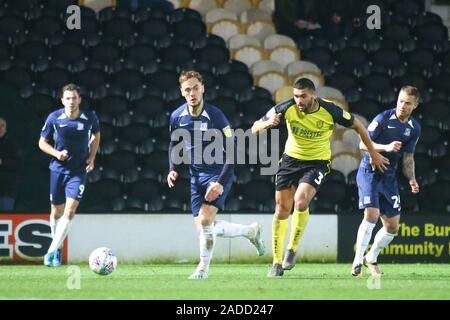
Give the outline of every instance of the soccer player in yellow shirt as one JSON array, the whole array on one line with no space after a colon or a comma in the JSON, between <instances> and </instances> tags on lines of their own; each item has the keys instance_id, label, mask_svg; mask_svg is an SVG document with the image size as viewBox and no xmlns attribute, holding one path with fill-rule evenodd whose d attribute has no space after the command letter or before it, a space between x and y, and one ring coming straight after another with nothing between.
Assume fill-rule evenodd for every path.
<instances>
[{"instance_id":1,"label":"soccer player in yellow shirt","mask_svg":"<svg viewBox=\"0 0 450 320\"><path fill-rule=\"evenodd\" d=\"M330 139L336 123L356 130L367 147L371 160L371 165L382 172L390 161L376 151L368 134L363 124L351 114L332 103L317 97L313 82L306 78L299 78L293 86L293 98L282 102L271 108L265 116L255 122L252 127L252 133L258 133L266 129L278 126L283 116L287 124L288 136L275 181L276 189L275 198L276 206L272 226L272 237L273 265L268 275L270 277L282 276L285 270L291 270L295 265L297 248L307 223L309 215L309 205L322 183L324 178L330 172L331 156ZM294 207L290 239L285 257L283 262L284 243L288 227L288 219L294 202Z\"/></svg>"}]
</instances>

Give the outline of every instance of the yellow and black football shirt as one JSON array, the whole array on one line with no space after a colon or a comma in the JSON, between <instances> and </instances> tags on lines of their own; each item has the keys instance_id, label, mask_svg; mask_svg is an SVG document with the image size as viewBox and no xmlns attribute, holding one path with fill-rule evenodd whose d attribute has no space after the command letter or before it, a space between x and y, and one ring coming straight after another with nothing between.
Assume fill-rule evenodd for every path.
<instances>
[{"instance_id":1,"label":"yellow and black football shirt","mask_svg":"<svg viewBox=\"0 0 450 320\"><path fill-rule=\"evenodd\" d=\"M318 98L319 109L312 113L301 112L298 108L293 98L278 104L270 109L261 119L265 121L276 113L281 113L286 122L288 133L288 138L285 145L284 153L291 157L301 160L330 160L331 156L330 138L333 132L336 123L349 127L353 125L354 117L349 113L331 102Z\"/></svg>"}]
</instances>

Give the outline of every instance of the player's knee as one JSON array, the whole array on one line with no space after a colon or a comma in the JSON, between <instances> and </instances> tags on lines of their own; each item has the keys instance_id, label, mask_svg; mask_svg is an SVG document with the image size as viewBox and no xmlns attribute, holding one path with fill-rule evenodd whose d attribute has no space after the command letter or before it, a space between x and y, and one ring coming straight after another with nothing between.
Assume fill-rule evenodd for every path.
<instances>
[{"instance_id":1,"label":"player's knee","mask_svg":"<svg viewBox=\"0 0 450 320\"><path fill-rule=\"evenodd\" d=\"M295 200L295 210L300 211L305 211L309 206L309 202L305 200L307 199L301 198Z\"/></svg>"},{"instance_id":2,"label":"player's knee","mask_svg":"<svg viewBox=\"0 0 450 320\"><path fill-rule=\"evenodd\" d=\"M276 203L275 214L275 218L280 219L284 219L288 218L290 212L290 208L286 204L280 203Z\"/></svg>"},{"instance_id":3,"label":"player's knee","mask_svg":"<svg viewBox=\"0 0 450 320\"><path fill-rule=\"evenodd\" d=\"M388 225L390 226L386 226L386 229L388 233L396 235L399 229L399 226L397 225Z\"/></svg>"},{"instance_id":4,"label":"player's knee","mask_svg":"<svg viewBox=\"0 0 450 320\"><path fill-rule=\"evenodd\" d=\"M212 224L213 222L211 218L209 217L204 216L200 216L200 224L203 226L207 226Z\"/></svg>"}]
</instances>

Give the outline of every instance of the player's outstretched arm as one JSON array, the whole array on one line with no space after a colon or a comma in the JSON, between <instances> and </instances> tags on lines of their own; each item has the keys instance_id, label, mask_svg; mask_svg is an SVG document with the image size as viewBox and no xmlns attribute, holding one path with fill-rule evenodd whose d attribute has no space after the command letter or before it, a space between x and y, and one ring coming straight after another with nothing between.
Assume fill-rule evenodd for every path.
<instances>
[{"instance_id":1,"label":"player's outstretched arm","mask_svg":"<svg viewBox=\"0 0 450 320\"><path fill-rule=\"evenodd\" d=\"M382 173L386 169L386 165L389 165L389 160L378 152L375 148L371 139L370 138L368 133L361 121L356 118L355 117L353 125L352 124L351 128L357 131L362 141L366 147L371 159L371 163L373 168L381 171Z\"/></svg>"},{"instance_id":2,"label":"player's outstretched arm","mask_svg":"<svg viewBox=\"0 0 450 320\"><path fill-rule=\"evenodd\" d=\"M406 153L406 151L403 155L403 173L405 177L409 180L409 185L410 183L412 193L418 193L419 191L419 186L416 180L415 175L415 169L414 154L412 153Z\"/></svg>"},{"instance_id":3,"label":"player's outstretched arm","mask_svg":"<svg viewBox=\"0 0 450 320\"><path fill-rule=\"evenodd\" d=\"M270 117L266 120L264 120L264 117L254 122L252 126L251 130L253 134L257 134L266 129L278 126L281 120L282 113L275 113Z\"/></svg>"},{"instance_id":4,"label":"player's outstretched arm","mask_svg":"<svg viewBox=\"0 0 450 320\"><path fill-rule=\"evenodd\" d=\"M376 151L381 152L397 152L401 149L402 143L401 141L394 141L389 144L378 144L374 142L372 142L373 145ZM363 142L361 140L360 145L360 149L366 151L368 151L367 148Z\"/></svg>"},{"instance_id":5,"label":"player's outstretched arm","mask_svg":"<svg viewBox=\"0 0 450 320\"><path fill-rule=\"evenodd\" d=\"M63 161L67 159L68 157L68 151L66 150L59 151L57 150L51 145L48 142L44 137L40 137L38 144L39 148L44 152L58 159L58 160Z\"/></svg>"}]
</instances>

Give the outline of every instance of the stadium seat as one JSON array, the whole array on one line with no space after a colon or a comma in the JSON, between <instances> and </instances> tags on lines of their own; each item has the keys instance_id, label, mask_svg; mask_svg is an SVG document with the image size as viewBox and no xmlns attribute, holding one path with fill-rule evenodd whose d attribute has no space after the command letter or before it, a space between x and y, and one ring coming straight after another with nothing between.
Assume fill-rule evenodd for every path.
<instances>
[{"instance_id":1,"label":"stadium seat","mask_svg":"<svg viewBox=\"0 0 450 320\"><path fill-rule=\"evenodd\" d=\"M250 68L255 62L259 61L264 60L265 56L265 52L259 47L251 45L246 45L240 47L232 52L232 58L243 62Z\"/></svg>"},{"instance_id":2,"label":"stadium seat","mask_svg":"<svg viewBox=\"0 0 450 320\"><path fill-rule=\"evenodd\" d=\"M114 39L121 40L127 39L134 31L134 24L131 20L131 17L119 16L121 17L113 17L108 20L104 21L100 20L102 24L102 28L103 36L110 37Z\"/></svg>"},{"instance_id":3,"label":"stadium seat","mask_svg":"<svg viewBox=\"0 0 450 320\"><path fill-rule=\"evenodd\" d=\"M293 39L285 35L277 34L273 34L264 39L264 49L267 50L272 50L279 46L284 46L291 47L296 50L297 50L297 46Z\"/></svg>"},{"instance_id":4,"label":"stadium seat","mask_svg":"<svg viewBox=\"0 0 450 320\"><path fill-rule=\"evenodd\" d=\"M266 89L274 95L276 91L277 90L282 87L286 86L290 84L290 82L288 78L285 73L280 72L276 71L269 71L259 75L256 79L256 83L257 85Z\"/></svg>"},{"instance_id":5,"label":"stadium seat","mask_svg":"<svg viewBox=\"0 0 450 320\"><path fill-rule=\"evenodd\" d=\"M297 48L293 48L289 46L282 45L274 48L270 51L269 56L269 60L277 62L286 67L292 62L300 60L300 53Z\"/></svg>"},{"instance_id":6,"label":"stadium seat","mask_svg":"<svg viewBox=\"0 0 450 320\"><path fill-rule=\"evenodd\" d=\"M198 11L188 8L183 8L185 7L181 8L178 8L167 13L167 20L171 23L177 23L185 20L192 19L202 21L202 15Z\"/></svg>"},{"instance_id":7,"label":"stadium seat","mask_svg":"<svg viewBox=\"0 0 450 320\"><path fill-rule=\"evenodd\" d=\"M137 158L134 152L123 150L119 150L112 152L109 156L105 157L105 165L122 172L131 167L136 167L137 165Z\"/></svg>"},{"instance_id":8,"label":"stadium seat","mask_svg":"<svg viewBox=\"0 0 450 320\"><path fill-rule=\"evenodd\" d=\"M368 99L363 99L361 100L350 104L350 112L358 114L364 117L370 121L379 113L382 111L382 107L376 100Z\"/></svg>"},{"instance_id":9,"label":"stadium seat","mask_svg":"<svg viewBox=\"0 0 450 320\"><path fill-rule=\"evenodd\" d=\"M435 68L436 63L434 59L434 54L432 50L428 49L418 49L409 53L408 62L408 71L412 72L416 72L424 75L429 77L439 73L439 67Z\"/></svg>"},{"instance_id":10,"label":"stadium seat","mask_svg":"<svg viewBox=\"0 0 450 320\"><path fill-rule=\"evenodd\" d=\"M43 72L38 75L38 80L40 84L48 87L53 90L57 91L59 90L65 85L70 82L69 79L70 79L70 75L65 69L59 68L49 68Z\"/></svg>"},{"instance_id":11,"label":"stadium seat","mask_svg":"<svg viewBox=\"0 0 450 320\"><path fill-rule=\"evenodd\" d=\"M168 213L173 212L187 211L190 210L190 203L189 205L187 201L184 201L176 196L172 195L168 195L163 201L163 211Z\"/></svg>"},{"instance_id":12,"label":"stadium seat","mask_svg":"<svg viewBox=\"0 0 450 320\"><path fill-rule=\"evenodd\" d=\"M310 80L315 84L313 85L317 88L322 87L325 85L325 79L322 74L314 72L303 72L298 74L294 77L289 78L289 79L291 83L295 83L299 78L306 78Z\"/></svg>"},{"instance_id":13,"label":"stadium seat","mask_svg":"<svg viewBox=\"0 0 450 320\"><path fill-rule=\"evenodd\" d=\"M221 20L228 19L238 21L238 15L235 13L229 10L222 8L214 8L212 9L206 13L205 17L205 21L208 25L208 28L210 28L212 24L216 22Z\"/></svg>"},{"instance_id":14,"label":"stadium seat","mask_svg":"<svg viewBox=\"0 0 450 320\"><path fill-rule=\"evenodd\" d=\"M175 35L185 36L186 37L190 39L194 39L201 36L205 35L206 31L206 27L203 21L201 20L189 18L190 19L185 19L179 22L175 22L172 26Z\"/></svg>"},{"instance_id":15,"label":"stadium seat","mask_svg":"<svg viewBox=\"0 0 450 320\"><path fill-rule=\"evenodd\" d=\"M256 21L269 21L273 20L271 14L263 10L253 8L245 10L241 13L240 14L239 20L240 20L242 24L249 24Z\"/></svg>"},{"instance_id":16,"label":"stadium seat","mask_svg":"<svg viewBox=\"0 0 450 320\"><path fill-rule=\"evenodd\" d=\"M240 34L241 32L242 27L239 21L230 19L221 19L211 24L210 27L209 31L213 34L219 36L225 40L226 42L234 36Z\"/></svg>"},{"instance_id":17,"label":"stadium seat","mask_svg":"<svg viewBox=\"0 0 450 320\"><path fill-rule=\"evenodd\" d=\"M150 168L154 170L159 174L162 174L164 177L164 181L166 177L169 169L169 168L167 152L161 151L156 151L144 158L143 160L144 166L142 167L146 168ZM167 143L168 145L169 141L167 138Z\"/></svg>"},{"instance_id":18,"label":"stadium seat","mask_svg":"<svg viewBox=\"0 0 450 320\"><path fill-rule=\"evenodd\" d=\"M225 213L226 212L239 212L241 209L241 201L238 196L229 197L231 196L227 197L224 208Z\"/></svg>"},{"instance_id":19,"label":"stadium seat","mask_svg":"<svg viewBox=\"0 0 450 320\"><path fill-rule=\"evenodd\" d=\"M193 53L189 46L180 44L173 44L168 47L163 49L161 52L161 58L167 62L172 63L177 66L179 66L188 61L192 60Z\"/></svg>"},{"instance_id":20,"label":"stadium seat","mask_svg":"<svg viewBox=\"0 0 450 320\"><path fill-rule=\"evenodd\" d=\"M338 71L341 72L354 73L352 72L360 73L359 69L363 68L369 64L369 61L366 52L362 48L354 47L348 47L337 53Z\"/></svg>"},{"instance_id":21,"label":"stadium seat","mask_svg":"<svg viewBox=\"0 0 450 320\"><path fill-rule=\"evenodd\" d=\"M109 201L115 198L120 197L121 193L121 184L119 181L111 179L101 179L94 183L89 185L86 189L86 200L90 199L94 199L96 201Z\"/></svg>"},{"instance_id":22,"label":"stadium seat","mask_svg":"<svg viewBox=\"0 0 450 320\"><path fill-rule=\"evenodd\" d=\"M345 93L350 90L355 89L358 85L354 76L353 76L349 73L342 72L338 72L326 78L326 82L327 86L333 87L338 89Z\"/></svg>"},{"instance_id":23,"label":"stadium seat","mask_svg":"<svg viewBox=\"0 0 450 320\"><path fill-rule=\"evenodd\" d=\"M12 36L17 32L25 30L26 26L25 24L25 20L21 17L15 14L7 14L0 17L0 35L3 35L7 37Z\"/></svg>"},{"instance_id":24,"label":"stadium seat","mask_svg":"<svg viewBox=\"0 0 450 320\"><path fill-rule=\"evenodd\" d=\"M418 40L421 45L428 48L432 48L436 45L448 39L448 30L443 24L439 23L435 23L431 22L423 25L417 28Z\"/></svg>"},{"instance_id":25,"label":"stadium seat","mask_svg":"<svg viewBox=\"0 0 450 320\"><path fill-rule=\"evenodd\" d=\"M112 64L118 60L120 56L120 50L114 45L110 43L99 43L98 45L92 48L91 57L91 59L105 65L108 64Z\"/></svg>"},{"instance_id":26,"label":"stadium seat","mask_svg":"<svg viewBox=\"0 0 450 320\"><path fill-rule=\"evenodd\" d=\"M287 86L285 86L280 88L276 90L275 95L275 102L278 103L279 103L288 99L293 98L293 90L291 85Z\"/></svg>"},{"instance_id":27,"label":"stadium seat","mask_svg":"<svg viewBox=\"0 0 450 320\"><path fill-rule=\"evenodd\" d=\"M243 203L254 201L260 205L268 199L274 197L274 185L266 180L253 180L248 183L241 186L243 201Z\"/></svg>"},{"instance_id":28,"label":"stadium seat","mask_svg":"<svg viewBox=\"0 0 450 320\"><path fill-rule=\"evenodd\" d=\"M383 66L387 68L392 68L402 63L402 60L401 55L398 50L381 48L382 49L380 49L373 53L373 61L375 64Z\"/></svg>"},{"instance_id":29,"label":"stadium seat","mask_svg":"<svg viewBox=\"0 0 450 320\"><path fill-rule=\"evenodd\" d=\"M333 212L338 212L343 206L346 199L346 193L347 187L344 181L342 181L327 179L321 186L318 192L317 197L320 199L318 206L315 208L319 209L321 205L325 205L324 200L328 201L332 204Z\"/></svg>"},{"instance_id":30,"label":"stadium seat","mask_svg":"<svg viewBox=\"0 0 450 320\"><path fill-rule=\"evenodd\" d=\"M41 35L45 37L48 37L56 33L57 33L61 32L62 26L61 21L56 17L48 15L46 15L32 21L33 26L32 28L33 32L39 35Z\"/></svg>"},{"instance_id":31,"label":"stadium seat","mask_svg":"<svg viewBox=\"0 0 450 320\"><path fill-rule=\"evenodd\" d=\"M161 192L158 180L148 179L140 179L136 181L126 185L125 193L130 197L134 197L146 201L153 198L157 198L160 196Z\"/></svg>"},{"instance_id":32,"label":"stadium seat","mask_svg":"<svg viewBox=\"0 0 450 320\"><path fill-rule=\"evenodd\" d=\"M206 0L191 0L189 3L189 8L190 8L199 12L203 15L201 16L205 16L207 12L218 7L216 3L216 1Z\"/></svg>"},{"instance_id":33,"label":"stadium seat","mask_svg":"<svg viewBox=\"0 0 450 320\"><path fill-rule=\"evenodd\" d=\"M28 41L22 44L21 44L16 47L17 53L17 58L24 60L28 62L42 58L47 56L47 50L48 50L44 43L39 41Z\"/></svg>"},{"instance_id":34,"label":"stadium seat","mask_svg":"<svg viewBox=\"0 0 450 320\"><path fill-rule=\"evenodd\" d=\"M222 76L220 80L222 85L227 88L231 89L236 95L240 92L244 90L252 87L253 83L253 78L249 73L240 71L231 71L226 74L227 75Z\"/></svg>"},{"instance_id":35,"label":"stadium seat","mask_svg":"<svg viewBox=\"0 0 450 320\"><path fill-rule=\"evenodd\" d=\"M321 73L321 71L317 65L311 62L301 60L303 61L294 61L290 63L286 66L286 70L289 77L292 78L297 78L297 75L304 72L310 72Z\"/></svg>"},{"instance_id":36,"label":"stadium seat","mask_svg":"<svg viewBox=\"0 0 450 320\"><path fill-rule=\"evenodd\" d=\"M205 47L198 50L195 54L196 59L201 62L204 62L211 66L216 66L220 64L224 64L228 63L229 57L229 51L225 48L221 46L217 45L209 45Z\"/></svg>"},{"instance_id":37,"label":"stadium seat","mask_svg":"<svg viewBox=\"0 0 450 320\"><path fill-rule=\"evenodd\" d=\"M332 52L328 49L319 47L315 47L307 50L302 50L302 59L311 62L315 64L320 68L321 68L322 74L326 76L330 74L334 73L334 58Z\"/></svg>"},{"instance_id":38,"label":"stadium seat","mask_svg":"<svg viewBox=\"0 0 450 320\"><path fill-rule=\"evenodd\" d=\"M29 111L34 114L38 116L41 122L43 123L48 115L55 107L55 103L50 95L40 94L33 94L25 100L26 106Z\"/></svg>"},{"instance_id":39,"label":"stadium seat","mask_svg":"<svg viewBox=\"0 0 450 320\"><path fill-rule=\"evenodd\" d=\"M148 125L137 123L133 123L121 129L122 136L130 141L134 144L138 144L142 142L150 136L151 132L150 128Z\"/></svg>"},{"instance_id":40,"label":"stadium seat","mask_svg":"<svg viewBox=\"0 0 450 320\"><path fill-rule=\"evenodd\" d=\"M409 71L404 75L396 79L396 82L400 88L406 85L409 85L414 86L419 89L421 93L425 88L427 86L427 82L423 76L418 72L416 72L412 71L412 70L416 68L412 67L411 71L410 71Z\"/></svg>"},{"instance_id":41,"label":"stadium seat","mask_svg":"<svg viewBox=\"0 0 450 320\"><path fill-rule=\"evenodd\" d=\"M267 60L262 60L254 63L251 67L251 72L254 77L261 75L266 72L273 71L284 73L284 66L278 63L278 62Z\"/></svg>"},{"instance_id":42,"label":"stadium seat","mask_svg":"<svg viewBox=\"0 0 450 320\"><path fill-rule=\"evenodd\" d=\"M143 36L144 34L146 38L151 39L159 39L165 37L169 32L169 24L165 20L156 18L150 18L146 20L139 23L138 24L139 35Z\"/></svg>"},{"instance_id":43,"label":"stadium seat","mask_svg":"<svg viewBox=\"0 0 450 320\"><path fill-rule=\"evenodd\" d=\"M16 87L16 88L20 88L25 86L31 84L32 78L30 73L27 68L19 67L13 67L8 70L0 74L1 77L5 82L10 84Z\"/></svg>"},{"instance_id":44,"label":"stadium seat","mask_svg":"<svg viewBox=\"0 0 450 320\"><path fill-rule=\"evenodd\" d=\"M358 157L357 157L352 153L342 153L340 154L336 154L332 159L331 168L335 170L337 170L341 172L346 176L352 171L358 168L360 160Z\"/></svg>"},{"instance_id":45,"label":"stadium seat","mask_svg":"<svg viewBox=\"0 0 450 320\"><path fill-rule=\"evenodd\" d=\"M226 9L237 14L239 14L244 11L252 8L252 1L250 0L225 0L223 5L225 9Z\"/></svg>"},{"instance_id":46,"label":"stadium seat","mask_svg":"<svg viewBox=\"0 0 450 320\"><path fill-rule=\"evenodd\" d=\"M316 88L317 96L324 99L336 99L345 100L345 98L343 94L338 89L327 86L324 86Z\"/></svg>"},{"instance_id":47,"label":"stadium seat","mask_svg":"<svg viewBox=\"0 0 450 320\"><path fill-rule=\"evenodd\" d=\"M227 118L230 118L234 116L239 110L238 111L239 105L235 98L229 97L218 97L211 101L210 102L211 104L217 106L224 113Z\"/></svg>"},{"instance_id":48,"label":"stadium seat","mask_svg":"<svg viewBox=\"0 0 450 320\"><path fill-rule=\"evenodd\" d=\"M106 75L102 70L90 68L88 68L76 74L76 80L78 85L85 87L90 90L92 90L98 87L106 82Z\"/></svg>"},{"instance_id":49,"label":"stadium seat","mask_svg":"<svg viewBox=\"0 0 450 320\"><path fill-rule=\"evenodd\" d=\"M262 46L260 40L253 36L242 34L237 34L228 39L228 48L232 51L239 49L241 47L249 45L261 48Z\"/></svg>"},{"instance_id":50,"label":"stadium seat","mask_svg":"<svg viewBox=\"0 0 450 320\"><path fill-rule=\"evenodd\" d=\"M246 34L251 35L256 37L261 40L259 41L264 41L264 39L271 35L276 34L276 31L274 26L272 22L268 21L253 21L246 26L245 31Z\"/></svg>"}]
</instances>

